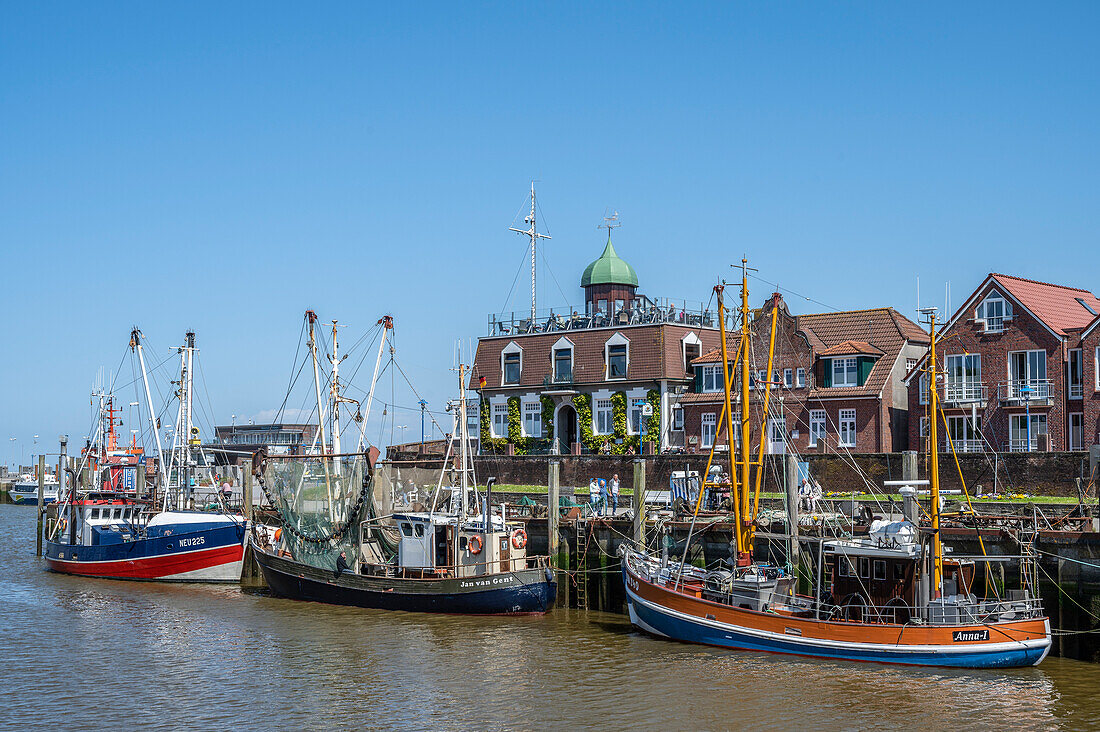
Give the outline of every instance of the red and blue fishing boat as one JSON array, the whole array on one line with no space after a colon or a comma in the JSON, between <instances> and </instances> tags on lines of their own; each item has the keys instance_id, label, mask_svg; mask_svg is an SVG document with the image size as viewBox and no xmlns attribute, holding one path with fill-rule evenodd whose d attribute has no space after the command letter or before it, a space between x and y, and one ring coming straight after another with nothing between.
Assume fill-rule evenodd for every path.
<instances>
[{"instance_id":1,"label":"red and blue fishing boat","mask_svg":"<svg viewBox=\"0 0 1100 732\"><path fill-rule=\"evenodd\" d=\"M1026 553L1012 559L1020 563L1021 587L1014 589L1001 588L988 572L986 596L978 597L974 584L975 566L993 561L986 556L946 556L940 540L940 500L938 483L937 422L941 417L935 378L929 379L930 431L929 479L901 486L905 518L873 520L867 535L807 540L810 562L801 563L801 544L791 541L792 562L786 566L754 561L753 553L763 464L763 439L755 461L751 455L749 369L751 355L747 270L743 260L740 346L732 361L740 366L740 460L728 436L734 434L732 386L736 381L727 349L722 284L717 287L725 393L720 428L725 432L729 471L732 492L734 551L723 565L706 569L686 564L691 531L679 562L624 546L622 568L629 615L634 626L650 634L679 641L739 649L858 661L973 668L999 668L1037 665L1051 649L1051 628L1037 593L1036 556ZM922 524L917 485L929 485L930 523ZM931 310L929 372L936 375L936 318ZM798 569L808 569L810 594L798 594ZM705 482L697 497L691 527L693 532L706 487L717 487ZM766 425L771 383L766 382L761 405ZM718 445L717 439L705 475L710 476ZM788 506L788 526L793 522L794 505ZM773 374L771 350L765 374ZM774 349L775 313L773 309L771 342Z\"/></svg>"},{"instance_id":2,"label":"red and blue fishing boat","mask_svg":"<svg viewBox=\"0 0 1100 732\"><path fill-rule=\"evenodd\" d=\"M248 532L247 523L242 517L224 514L174 510L151 513L147 503L116 493L87 493L61 508L53 534L46 544L45 557L49 569L56 572L84 576L120 579L195 582L239 582Z\"/></svg>"}]
</instances>

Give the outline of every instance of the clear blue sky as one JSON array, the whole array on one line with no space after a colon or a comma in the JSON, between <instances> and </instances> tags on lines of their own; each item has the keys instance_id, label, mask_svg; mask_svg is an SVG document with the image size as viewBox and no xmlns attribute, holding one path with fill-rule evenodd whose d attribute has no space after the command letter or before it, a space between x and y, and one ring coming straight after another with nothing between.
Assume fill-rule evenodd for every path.
<instances>
[{"instance_id":1,"label":"clear blue sky","mask_svg":"<svg viewBox=\"0 0 1100 732\"><path fill-rule=\"evenodd\" d=\"M839 309L892 305L912 316L918 274L924 301L942 298L948 280L957 303L991 269L1100 290L1096 235L1100 210L1098 4L755 4L417 4L137 3L5 3L0 11L0 244L4 266L0 302L0 461L29 457L34 433L53 450L58 432L80 441L89 429L88 392L98 366L115 371L132 325L140 325L163 357L189 327L197 331L216 421L261 414L281 403L305 307L361 333L387 311L397 320L399 359L435 408L451 395L454 342L481 334L487 312L501 309L523 255L524 241L507 230L534 177L551 234L540 305L580 301L579 272L603 247L599 222L608 206L622 213L616 244L650 294L704 300L713 281L746 252L763 277ZM510 305L522 310L528 297L522 274ZM796 313L822 309L787 296ZM755 282L754 302L770 288Z\"/></svg>"}]
</instances>

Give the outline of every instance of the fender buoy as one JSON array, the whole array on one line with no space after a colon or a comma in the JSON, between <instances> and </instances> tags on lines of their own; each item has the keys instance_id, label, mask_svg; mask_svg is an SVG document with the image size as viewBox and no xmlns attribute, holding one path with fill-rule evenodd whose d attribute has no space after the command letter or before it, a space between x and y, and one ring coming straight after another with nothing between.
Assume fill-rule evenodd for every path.
<instances>
[{"instance_id":1,"label":"fender buoy","mask_svg":"<svg viewBox=\"0 0 1100 732\"><path fill-rule=\"evenodd\" d=\"M281 528L277 528L274 533L274 538L275 542L279 542L281 539L282 534L282 530Z\"/></svg>"},{"instance_id":2,"label":"fender buoy","mask_svg":"<svg viewBox=\"0 0 1100 732\"><path fill-rule=\"evenodd\" d=\"M468 546L468 550L473 556L481 553L483 547L483 543L480 537L475 535L469 539Z\"/></svg>"},{"instance_id":3,"label":"fender buoy","mask_svg":"<svg viewBox=\"0 0 1100 732\"><path fill-rule=\"evenodd\" d=\"M516 549L522 549L526 546L527 540L527 535L524 529L516 529L512 534L511 538L512 546Z\"/></svg>"}]
</instances>

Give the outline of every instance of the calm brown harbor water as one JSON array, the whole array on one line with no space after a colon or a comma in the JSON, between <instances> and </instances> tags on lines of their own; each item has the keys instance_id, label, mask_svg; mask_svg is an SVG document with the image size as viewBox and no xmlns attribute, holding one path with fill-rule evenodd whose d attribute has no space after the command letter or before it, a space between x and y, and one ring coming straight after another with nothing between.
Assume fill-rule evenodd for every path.
<instances>
[{"instance_id":1,"label":"calm brown harbor water","mask_svg":"<svg viewBox=\"0 0 1100 732\"><path fill-rule=\"evenodd\" d=\"M633 632L624 616L558 610L543 618L444 617L357 610L286 601L232 587L141 584L50 575L33 555L34 509L0 504L0 674L6 693L0 697L0 727L7 729L105 729L136 726L149 729L541 729L545 728L654 729L915 729L1100 729L1100 666L1054 658L1037 668L1006 672L962 672L837 663L702 648L657 640Z\"/></svg>"}]
</instances>

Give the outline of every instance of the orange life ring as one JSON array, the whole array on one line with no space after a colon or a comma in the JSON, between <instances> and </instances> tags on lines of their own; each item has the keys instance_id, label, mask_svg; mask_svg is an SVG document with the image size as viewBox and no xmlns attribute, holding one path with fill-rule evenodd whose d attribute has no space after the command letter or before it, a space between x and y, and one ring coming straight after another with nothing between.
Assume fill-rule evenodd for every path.
<instances>
[{"instance_id":1,"label":"orange life ring","mask_svg":"<svg viewBox=\"0 0 1100 732\"><path fill-rule=\"evenodd\" d=\"M483 548L483 543L480 536L475 535L470 538L468 542L468 551L473 555L480 554Z\"/></svg>"},{"instance_id":2,"label":"orange life ring","mask_svg":"<svg viewBox=\"0 0 1100 732\"><path fill-rule=\"evenodd\" d=\"M512 546L516 549L523 549L527 543L527 534L524 529L516 529L512 534L511 538Z\"/></svg>"}]
</instances>

